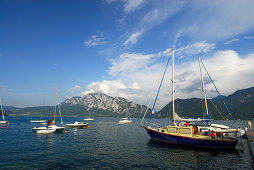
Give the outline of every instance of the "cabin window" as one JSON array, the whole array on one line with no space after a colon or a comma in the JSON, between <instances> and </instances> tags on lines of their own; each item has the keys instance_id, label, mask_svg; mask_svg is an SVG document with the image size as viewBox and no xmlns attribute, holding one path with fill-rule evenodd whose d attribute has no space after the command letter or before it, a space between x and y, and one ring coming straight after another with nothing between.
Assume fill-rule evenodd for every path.
<instances>
[{"instance_id":1,"label":"cabin window","mask_svg":"<svg viewBox=\"0 0 254 170\"><path fill-rule=\"evenodd\" d=\"M164 130L161 131L164 132Z\"/></svg>"},{"instance_id":2,"label":"cabin window","mask_svg":"<svg viewBox=\"0 0 254 170\"><path fill-rule=\"evenodd\" d=\"M173 127L168 127L167 130L169 133L177 133L177 128Z\"/></svg>"},{"instance_id":3,"label":"cabin window","mask_svg":"<svg viewBox=\"0 0 254 170\"><path fill-rule=\"evenodd\" d=\"M180 128L180 129L179 133L182 134L191 134L191 132L189 128Z\"/></svg>"}]
</instances>

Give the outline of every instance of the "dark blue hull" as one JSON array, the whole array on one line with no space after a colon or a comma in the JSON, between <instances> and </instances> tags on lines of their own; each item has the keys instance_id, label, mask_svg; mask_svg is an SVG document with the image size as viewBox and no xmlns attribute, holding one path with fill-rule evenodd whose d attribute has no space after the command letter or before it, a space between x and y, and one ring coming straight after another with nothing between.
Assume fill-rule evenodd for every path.
<instances>
[{"instance_id":1,"label":"dark blue hull","mask_svg":"<svg viewBox=\"0 0 254 170\"><path fill-rule=\"evenodd\" d=\"M195 138L187 137L172 135L160 132L155 131L147 128L145 128L152 139L154 139L169 143L184 145L189 146L206 148L229 149L234 149L238 142L236 139L225 140L213 139L199 139Z\"/></svg>"}]
</instances>

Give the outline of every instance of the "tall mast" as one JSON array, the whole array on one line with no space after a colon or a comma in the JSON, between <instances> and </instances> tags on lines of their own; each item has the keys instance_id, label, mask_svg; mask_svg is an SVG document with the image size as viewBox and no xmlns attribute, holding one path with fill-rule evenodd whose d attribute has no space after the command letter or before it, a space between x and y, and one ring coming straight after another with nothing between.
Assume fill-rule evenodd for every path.
<instances>
[{"instance_id":1,"label":"tall mast","mask_svg":"<svg viewBox=\"0 0 254 170\"><path fill-rule=\"evenodd\" d=\"M207 116L208 114L208 109L206 95L204 83L202 72L200 58L200 56L198 56L200 71L201 79L202 83L203 91L205 103L206 113Z\"/></svg>"},{"instance_id":2,"label":"tall mast","mask_svg":"<svg viewBox=\"0 0 254 170\"><path fill-rule=\"evenodd\" d=\"M174 49L172 49L172 104L173 118L173 123L175 120L175 116L174 118L175 114L175 108L174 97L175 99L174 94Z\"/></svg>"},{"instance_id":3,"label":"tall mast","mask_svg":"<svg viewBox=\"0 0 254 170\"><path fill-rule=\"evenodd\" d=\"M53 123L55 124L55 120L56 110L57 98L57 85L56 88L56 92L55 105L54 115L54 119Z\"/></svg>"},{"instance_id":4,"label":"tall mast","mask_svg":"<svg viewBox=\"0 0 254 170\"><path fill-rule=\"evenodd\" d=\"M4 122L5 120L3 110L1 98L0 96L1 109L3 120Z\"/></svg>"}]
</instances>

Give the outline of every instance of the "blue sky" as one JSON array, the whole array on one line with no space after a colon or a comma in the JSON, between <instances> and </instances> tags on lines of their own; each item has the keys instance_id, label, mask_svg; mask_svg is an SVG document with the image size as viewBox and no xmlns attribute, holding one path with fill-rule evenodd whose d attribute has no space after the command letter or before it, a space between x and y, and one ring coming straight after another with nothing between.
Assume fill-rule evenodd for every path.
<instances>
[{"instance_id":1,"label":"blue sky","mask_svg":"<svg viewBox=\"0 0 254 170\"><path fill-rule=\"evenodd\" d=\"M171 48L175 48L176 86L176 98L202 97L201 85L197 60L199 54L223 95L228 95L237 90L254 86L254 0L223 0L206 1L198 0L193 1L187 0L73 0L1 0L0 5L0 62L1 66L0 77L0 94L4 105L9 105L21 107L42 105L44 100L47 105L54 105L56 84L58 88L58 100L62 101L73 96L80 96L93 92L101 92L114 97L118 96L126 98L140 104L148 104L155 95L155 88L158 83L161 72ZM170 75L165 78L169 83L162 88L159 107L170 101L169 91ZM205 77L208 97L217 96L211 84Z\"/></svg>"}]
</instances>

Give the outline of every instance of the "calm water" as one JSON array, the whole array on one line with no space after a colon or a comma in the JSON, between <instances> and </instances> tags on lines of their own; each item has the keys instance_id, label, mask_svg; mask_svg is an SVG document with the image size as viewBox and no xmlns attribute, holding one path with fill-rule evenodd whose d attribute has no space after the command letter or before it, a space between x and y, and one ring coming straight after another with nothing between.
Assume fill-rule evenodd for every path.
<instances>
[{"instance_id":1,"label":"calm water","mask_svg":"<svg viewBox=\"0 0 254 170\"><path fill-rule=\"evenodd\" d=\"M8 118L11 123L7 129L0 128L0 169L224 169L228 168L233 169L252 169L252 162L247 145L245 140L242 141L243 145L238 145L236 151L216 151L176 147L160 143L150 139L150 138L145 130L137 127L141 119L134 119L136 125L117 125L118 118L96 118L96 121L90 122L90 129L68 129L68 133L40 134L33 133L31 129L36 124L28 122L33 118L22 118L18 119L12 118ZM63 118L65 123L70 123L76 120L80 121L84 118ZM154 120L163 125L164 120ZM245 122L240 122L244 126L248 124Z\"/></svg>"}]
</instances>

